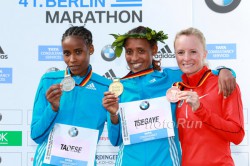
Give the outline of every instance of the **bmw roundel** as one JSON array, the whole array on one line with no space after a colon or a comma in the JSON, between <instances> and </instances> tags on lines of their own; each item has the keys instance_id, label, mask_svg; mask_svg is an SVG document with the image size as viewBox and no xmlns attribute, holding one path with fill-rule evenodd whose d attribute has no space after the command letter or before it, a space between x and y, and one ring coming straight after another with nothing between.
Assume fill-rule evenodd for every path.
<instances>
[{"instance_id":1,"label":"bmw roundel","mask_svg":"<svg viewBox=\"0 0 250 166\"><path fill-rule=\"evenodd\" d=\"M106 45L106 47L105 45L101 51L101 54L102 58L106 61L113 61L116 57L114 50L111 45Z\"/></svg>"},{"instance_id":2,"label":"bmw roundel","mask_svg":"<svg viewBox=\"0 0 250 166\"><path fill-rule=\"evenodd\" d=\"M143 101L142 103L141 101L140 108L140 109L144 110L148 109L150 105L148 101Z\"/></svg>"},{"instance_id":3,"label":"bmw roundel","mask_svg":"<svg viewBox=\"0 0 250 166\"><path fill-rule=\"evenodd\" d=\"M76 127L72 127L68 132L68 134L72 137L76 137L78 134L78 129Z\"/></svg>"},{"instance_id":4,"label":"bmw roundel","mask_svg":"<svg viewBox=\"0 0 250 166\"><path fill-rule=\"evenodd\" d=\"M206 3L209 8L215 12L220 13L227 13L232 11L236 8L237 8L241 1L242 0L205 0Z\"/></svg>"}]
</instances>

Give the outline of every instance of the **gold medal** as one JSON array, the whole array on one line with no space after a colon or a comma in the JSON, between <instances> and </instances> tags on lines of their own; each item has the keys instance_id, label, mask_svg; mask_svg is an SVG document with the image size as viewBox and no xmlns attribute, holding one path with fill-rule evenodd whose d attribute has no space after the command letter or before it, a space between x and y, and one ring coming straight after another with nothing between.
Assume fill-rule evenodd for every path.
<instances>
[{"instance_id":1,"label":"gold medal","mask_svg":"<svg viewBox=\"0 0 250 166\"><path fill-rule=\"evenodd\" d=\"M109 87L109 91L113 93L117 96L121 95L123 91L123 89L124 89L122 84L120 83L119 79L114 79L112 83L111 83Z\"/></svg>"},{"instance_id":2,"label":"gold medal","mask_svg":"<svg viewBox=\"0 0 250 166\"><path fill-rule=\"evenodd\" d=\"M69 75L66 75L62 81L61 80L62 90L65 91L71 91L75 86L75 82L73 78Z\"/></svg>"},{"instance_id":3,"label":"gold medal","mask_svg":"<svg viewBox=\"0 0 250 166\"><path fill-rule=\"evenodd\" d=\"M179 101L177 95L177 94L180 90L177 86L173 86L167 90L166 95L168 101L172 103L178 102Z\"/></svg>"}]
</instances>

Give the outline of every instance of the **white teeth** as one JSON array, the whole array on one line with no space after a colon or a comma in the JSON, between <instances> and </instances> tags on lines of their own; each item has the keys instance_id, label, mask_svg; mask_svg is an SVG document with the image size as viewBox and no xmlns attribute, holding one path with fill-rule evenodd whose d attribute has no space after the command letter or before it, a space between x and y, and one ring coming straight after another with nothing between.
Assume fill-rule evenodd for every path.
<instances>
[{"instance_id":1,"label":"white teeth","mask_svg":"<svg viewBox=\"0 0 250 166\"><path fill-rule=\"evenodd\" d=\"M137 68L141 66L141 63L135 63L137 64L133 64L133 68Z\"/></svg>"},{"instance_id":2,"label":"white teeth","mask_svg":"<svg viewBox=\"0 0 250 166\"><path fill-rule=\"evenodd\" d=\"M188 67L192 67L194 65L192 64L183 64L183 66Z\"/></svg>"}]
</instances>

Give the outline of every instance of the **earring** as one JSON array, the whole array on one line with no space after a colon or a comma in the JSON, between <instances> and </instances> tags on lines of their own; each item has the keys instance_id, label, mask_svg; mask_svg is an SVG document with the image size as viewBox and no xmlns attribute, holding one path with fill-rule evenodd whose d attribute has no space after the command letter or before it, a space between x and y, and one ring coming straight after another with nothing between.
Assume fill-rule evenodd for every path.
<instances>
[{"instance_id":1,"label":"earring","mask_svg":"<svg viewBox=\"0 0 250 166\"><path fill-rule=\"evenodd\" d=\"M161 61L161 57L163 57L159 55L162 53L158 53L153 56L153 60L157 61Z\"/></svg>"}]
</instances>

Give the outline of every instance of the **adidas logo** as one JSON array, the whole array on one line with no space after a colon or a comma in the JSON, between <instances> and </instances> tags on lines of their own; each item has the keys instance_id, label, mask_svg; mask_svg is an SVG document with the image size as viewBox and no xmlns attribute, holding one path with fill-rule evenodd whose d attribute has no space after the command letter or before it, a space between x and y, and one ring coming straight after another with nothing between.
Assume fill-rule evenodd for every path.
<instances>
[{"instance_id":1,"label":"adidas logo","mask_svg":"<svg viewBox=\"0 0 250 166\"><path fill-rule=\"evenodd\" d=\"M156 81L156 79L154 77L153 79L148 82L151 83L152 83Z\"/></svg>"},{"instance_id":2,"label":"adidas logo","mask_svg":"<svg viewBox=\"0 0 250 166\"><path fill-rule=\"evenodd\" d=\"M111 69L102 76L105 77L109 79L117 78L116 77L116 76L112 69Z\"/></svg>"},{"instance_id":3,"label":"adidas logo","mask_svg":"<svg viewBox=\"0 0 250 166\"><path fill-rule=\"evenodd\" d=\"M91 83L87 85L86 88L86 89L95 90L96 90L95 85L94 87L94 83Z\"/></svg>"},{"instance_id":4,"label":"adidas logo","mask_svg":"<svg viewBox=\"0 0 250 166\"><path fill-rule=\"evenodd\" d=\"M172 52L169 47L170 46L166 45L164 47L160 49L157 53L158 54L153 57L157 59L168 58L175 58L175 54L173 53Z\"/></svg>"},{"instance_id":5,"label":"adidas logo","mask_svg":"<svg viewBox=\"0 0 250 166\"><path fill-rule=\"evenodd\" d=\"M1 47L0 45L0 54L5 54Z\"/></svg>"},{"instance_id":6,"label":"adidas logo","mask_svg":"<svg viewBox=\"0 0 250 166\"><path fill-rule=\"evenodd\" d=\"M8 55L6 55L0 45L0 59L8 59Z\"/></svg>"}]
</instances>

